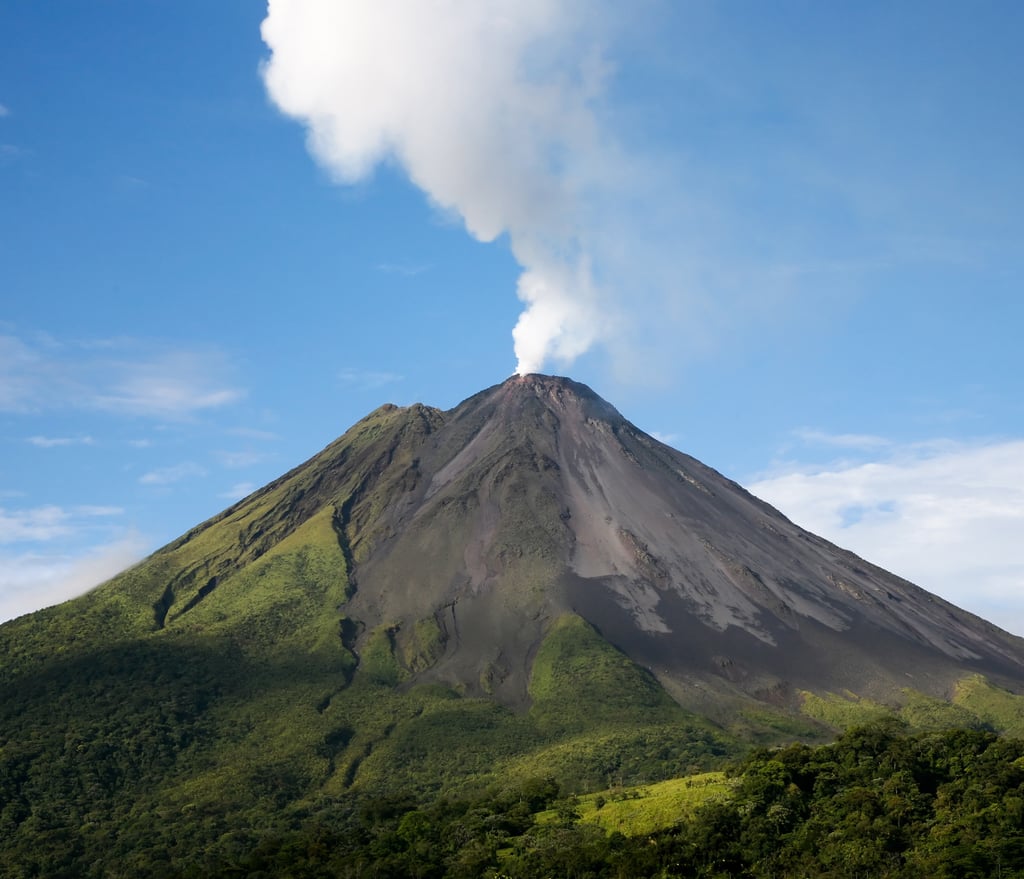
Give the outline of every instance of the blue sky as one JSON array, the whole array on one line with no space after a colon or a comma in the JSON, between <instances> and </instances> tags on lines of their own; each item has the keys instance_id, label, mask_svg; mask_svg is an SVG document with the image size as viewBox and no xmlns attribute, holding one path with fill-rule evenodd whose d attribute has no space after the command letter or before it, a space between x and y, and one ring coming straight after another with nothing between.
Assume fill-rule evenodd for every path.
<instances>
[{"instance_id":1,"label":"blue sky","mask_svg":"<svg viewBox=\"0 0 1024 879\"><path fill-rule=\"evenodd\" d=\"M270 9L254 2L105 3L7 1L0 12L0 620L31 610L92 586L310 456L383 401L449 407L525 365L586 381L637 424L753 489L801 524L1013 631L1024 634L1024 355L1018 338L1024 323L1024 107L1019 99L1024 10L1018 3L657 2L622 4L571 2L274 2Z\"/></svg>"}]
</instances>

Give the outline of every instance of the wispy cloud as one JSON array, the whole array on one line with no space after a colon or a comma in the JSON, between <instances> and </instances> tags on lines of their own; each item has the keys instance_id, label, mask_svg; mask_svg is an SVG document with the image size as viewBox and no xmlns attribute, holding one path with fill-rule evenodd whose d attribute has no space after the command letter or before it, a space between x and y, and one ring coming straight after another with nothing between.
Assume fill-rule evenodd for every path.
<instances>
[{"instance_id":1,"label":"wispy cloud","mask_svg":"<svg viewBox=\"0 0 1024 879\"><path fill-rule=\"evenodd\" d=\"M77 445L93 445L95 442L91 436L67 437L49 437L37 435L28 438L27 442L40 448L52 448Z\"/></svg>"},{"instance_id":2,"label":"wispy cloud","mask_svg":"<svg viewBox=\"0 0 1024 879\"><path fill-rule=\"evenodd\" d=\"M21 411L39 405L39 393L52 387L58 380L56 376L47 375L51 370L41 353L12 335L0 335L0 411Z\"/></svg>"},{"instance_id":3,"label":"wispy cloud","mask_svg":"<svg viewBox=\"0 0 1024 879\"><path fill-rule=\"evenodd\" d=\"M85 505L66 507L55 505L42 505L36 507L21 509L0 508L0 544L33 543L45 543L83 531L90 527L94 518L115 516L123 513L122 508L113 506Z\"/></svg>"},{"instance_id":4,"label":"wispy cloud","mask_svg":"<svg viewBox=\"0 0 1024 879\"><path fill-rule=\"evenodd\" d=\"M0 622L31 611L63 601L87 591L140 559L147 549L147 541L135 532L126 532L115 520L125 512L121 507L106 505L84 505L70 506L45 505L20 509L0 508L0 546L10 548L0 551Z\"/></svg>"},{"instance_id":5,"label":"wispy cloud","mask_svg":"<svg viewBox=\"0 0 1024 879\"><path fill-rule=\"evenodd\" d=\"M263 441L275 441L280 439L279 435L269 431L259 429L240 427L242 428L232 428L226 431L230 435L248 439Z\"/></svg>"},{"instance_id":6,"label":"wispy cloud","mask_svg":"<svg viewBox=\"0 0 1024 879\"><path fill-rule=\"evenodd\" d=\"M216 453L217 457L224 466L231 469L239 469L252 466L266 459L267 455L265 453L248 450L242 450L238 451L221 451Z\"/></svg>"},{"instance_id":7,"label":"wispy cloud","mask_svg":"<svg viewBox=\"0 0 1024 879\"><path fill-rule=\"evenodd\" d=\"M338 378L343 384L364 389L373 389L404 380L404 376L393 372L350 368L344 368L338 374Z\"/></svg>"},{"instance_id":8,"label":"wispy cloud","mask_svg":"<svg viewBox=\"0 0 1024 879\"><path fill-rule=\"evenodd\" d=\"M94 517L104 517L121 515L125 512L122 507L106 505L84 505L73 508L77 514Z\"/></svg>"},{"instance_id":9,"label":"wispy cloud","mask_svg":"<svg viewBox=\"0 0 1024 879\"><path fill-rule=\"evenodd\" d=\"M0 544L4 544L34 541L48 541L71 533L72 529L69 512L57 505L48 505L25 510L10 511L0 508Z\"/></svg>"},{"instance_id":10,"label":"wispy cloud","mask_svg":"<svg viewBox=\"0 0 1024 879\"><path fill-rule=\"evenodd\" d=\"M195 462L188 461L175 465L156 469L143 474L139 479L140 483L146 485L168 485L188 478L205 476L207 471L201 466Z\"/></svg>"},{"instance_id":11,"label":"wispy cloud","mask_svg":"<svg viewBox=\"0 0 1024 879\"><path fill-rule=\"evenodd\" d=\"M68 554L33 552L0 554L0 623L43 607L54 605L84 593L141 560L150 549L147 540L133 531L113 541L100 544L74 555Z\"/></svg>"},{"instance_id":12,"label":"wispy cloud","mask_svg":"<svg viewBox=\"0 0 1024 879\"><path fill-rule=\"evenodd\" d=\"M18 160L28 155L28 151L14 144L6 143L0 143L0 163L11 162Z\"/></svg>"},{"instance_id":13,"label":"wispy cloud","mask_svg":"<svg viewBox=\"0 0 1024 879\"><path fill-rule=\"evenodd\" d=\"M6 117L10 115L10 111L8 107L4 104L0 104L0 118Z\"/></svg>"},{"instance_id":14,"label":"wispy cloud","mask_svg":"<svg viewBox=\"0 0 1024 879\"><path fill-rule=\"evenodd\" d=\"M890 441L882 437L866 434L835 434L808 428L802 428L794 431L794 435L797 439L806 444L827 446L848 449L871 450L880 449L891 445Z\"/></svg>"},{"instance_id":15,"label":"wispy cloud","mask_svg":"<svg viewBox=\"0 0 1024 879\"><path fill-rule=\"evenodd\" d=\"M751 491L774 505L800 525L929 590L1017 632L1024 633L1024 610L1020 599L1024 589L1024 449L1022 440L968 444L943 440L907 446L890 446L872 460L815 467L791 463L748 485Z\"/></svg>"},{"instance_id":16,"label":"wispy cloud","mask_svg":"<svg viewBox=\"0 0 1024 879\"><path fill-rule=\"evenodd\" d=\"M221 407L239 400L243 393L236 388L224 387L211 380L211 376L222 371L225 365L221 356L210 352L170 352L148 362L122 363L112 364L117 374L106 388L93 394L91 402L95 408L128 414L152 416L171 419L185 417L202 410Z\"/></svg>"},{"instance_id":17,"label":"wispy cloud","mask_svg":"<svg viewBox=\"0 0 1024 879\"><path fill-rule=\"evenodd\" d=\"M258 488L257 484L250 482L241 482L236 484L226 491L219 494L218 497L226 500L235 501L242 499L250 494Z\"/></svg>"},{"instance_id":18,"label":"wispy cloud","mask_svg":"<svg viewBox=\"0 0 1024 879\"><path fill-rule=\"evenodd\" d=\"M388 274L412 277L422 274L430 270L431 266L428 264L407 264L383 263L376 266L377 270L383 273Z\"/></svg>"},{"instance_id":19,"label":"wispy cloud","mask_svg":"<svg viewBox=\"0 0 1024 879\"><path fill-rule=\"evenodd\" d=\"M203 411L223 407L240 399L245 393L230 382L231 366L224 354L214 349L177 348L164 344L128 339L64 342L47 337L27 339L10 334L0 336L0 412L36 412L56 409L83 408L119 414L173 420L189 418Z\"/></svg>"}]
</instances>

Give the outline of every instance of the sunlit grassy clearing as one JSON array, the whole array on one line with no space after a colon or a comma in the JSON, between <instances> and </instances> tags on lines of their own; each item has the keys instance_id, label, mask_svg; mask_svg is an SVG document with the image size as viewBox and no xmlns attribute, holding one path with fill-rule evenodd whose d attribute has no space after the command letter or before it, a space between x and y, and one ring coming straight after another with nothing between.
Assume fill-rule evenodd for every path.
<instances>
[{"instance_id":1,"label":"sunlit grassy clearing","mask_svg":"<svg viewBox=\"0 0 1024 879\"><path fill-rule=\"evenodd\" d=\"M641 786L610 790L584 795L570 801L572 808L579 816L580 821L597 824L609 833L618 832L628 836L636 836L654 832L674 825L692 815L699 806L714 798L729 797L732 787L723 772L708 772ZM565 812L556 808L537 814L538 823L554 822Z\"/></svg>"}]
</instances>

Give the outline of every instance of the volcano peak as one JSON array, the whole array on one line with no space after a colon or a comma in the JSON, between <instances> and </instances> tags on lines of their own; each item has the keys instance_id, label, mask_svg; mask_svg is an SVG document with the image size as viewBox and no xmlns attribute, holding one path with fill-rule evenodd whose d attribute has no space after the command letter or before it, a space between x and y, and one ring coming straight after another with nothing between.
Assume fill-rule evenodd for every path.
<instances>
[{"instance_id":1,"label":"volcano peak","mask_svg":"<svg viewBox=\"0 0 1024 879\"><path fill-rule=\"evenodd\" d=\"M617 410L589 387L566 377L531 373L524 375L516 375L469 398L450 413L456 420L482 418L486 420L497 419L504 422L515 432L521 434L525 427L540 417L542 426L550 429L566 420L581 423L592 420L622 425L626 421Z\"/></svg>"}]
</instances>

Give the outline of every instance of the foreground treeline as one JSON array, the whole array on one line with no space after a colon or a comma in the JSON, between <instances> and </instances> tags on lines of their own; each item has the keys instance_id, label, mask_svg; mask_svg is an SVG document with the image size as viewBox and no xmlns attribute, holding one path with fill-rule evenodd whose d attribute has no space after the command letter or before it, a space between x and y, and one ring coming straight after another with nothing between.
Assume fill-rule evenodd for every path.
<instances>
[{"instance_id":1,"label":"foreground treeline","mask_svg":"<svg viewBox=\"0 0 1024 879\"><path fill-rule=\"evenodd\" d=\"M554 784L539 782L467 802L444 801L425 806L396 799L369 801L299 832L263 841L258 848L236 862L205 866L222 874L275 877L538 877L844 877L928 877L932 879L979 877L1024 877L1024 741L1003 739L984 732L964 730L908 735L891 722L851 730L831 746L797 746L755 753L734 769L734 793L707 801L687 820L653 835L630 838L579 820L571 800L558 800ZM544 821L535 821L535 813L551 807Z\"/></svg>"},{"instance_id":2,"label":"foreground treeline","mask_svg":"<svg viewBox=\"0 0 1024 879\"><path fill-rule=\"evenodd\" d=\"M101 851L78 850L74 859L39 870L42 837L21 839L23 860L9 847L0 872L12 876L143 876L181 879L214 876L380 879L481 879L544 877L885 877L945 879L1024 877L1024 742L972 729L910 734L891 721L851 730L832 745L757 751L732 768L728 793L716 792L675 824L650 835L609 834L591 820L581 819L580 801L563 797L553 780L518 781L470 799L449 798L427 803L406 797L349 797L288 816L289 829L222 826L223 839L237 838L241 844L230 857L190 847L187 818L165 813L158 837L118 838L119 848L134 851L136 858L106 858ZM172 841L167 849L157 839Z\"/></svg>"}]
</instances>

